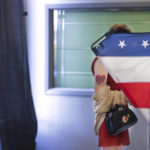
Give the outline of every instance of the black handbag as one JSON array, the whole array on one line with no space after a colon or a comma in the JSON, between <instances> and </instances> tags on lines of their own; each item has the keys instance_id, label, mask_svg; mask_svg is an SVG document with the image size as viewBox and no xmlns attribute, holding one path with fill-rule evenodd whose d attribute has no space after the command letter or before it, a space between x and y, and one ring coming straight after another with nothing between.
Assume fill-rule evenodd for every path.
<instances>
[{"instance_id":1,"label":"black handbag","mask_svg":"<svg viewBox=\"0 0 150 150\"><path fill-rule=\"evenodd\" d=\"M118 105L115 106L115 107L110 110L110 111L106 113L106 117L105 119L106 123L106 127L110 135L114 136L126 130L130 127L134 125L137 121L138 120L136 116L133 111L128 108L129 107Z\"/></svg>"}]
</instances>

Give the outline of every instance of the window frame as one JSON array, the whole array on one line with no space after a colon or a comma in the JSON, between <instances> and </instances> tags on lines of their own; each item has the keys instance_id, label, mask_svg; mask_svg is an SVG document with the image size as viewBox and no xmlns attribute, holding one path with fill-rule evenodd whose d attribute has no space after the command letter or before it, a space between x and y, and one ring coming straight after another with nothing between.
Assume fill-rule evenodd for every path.
<instances>
[{"instance_id":1,"label":"window frame","mask_svg":"<svg viewBox=\"0 0 150 150\"><path fill-rule=\"evenodd\" d=\"M53 74L54 70L54 47L53 42L54 38L53 25L53 11L58 9L59 10L61 9L66 10L64 9L71 10L75 9L73 10L83 11L87 10L94 11L135 11L146 10L150 10L150 2L143 3L139 2L118 3L114 3L110 2L112 3L85 3L65 4L46 4L45 7L45 17L46 15L45 21L46 19L45 25L46 23L45 32L45 37L46 41L45 46L46 48L45 59L46 57L45 62L46 66L45 70L45 90L46 94L55 95L75 96L92 96L94 91L94 89L76 88L58 88L54 87L54 78Z\"/></svg>"}]
</instances>

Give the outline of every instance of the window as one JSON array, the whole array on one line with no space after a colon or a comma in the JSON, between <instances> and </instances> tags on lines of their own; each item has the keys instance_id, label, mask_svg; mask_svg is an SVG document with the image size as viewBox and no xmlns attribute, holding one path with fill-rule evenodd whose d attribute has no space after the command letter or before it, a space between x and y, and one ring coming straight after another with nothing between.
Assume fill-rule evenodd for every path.
<instances>
[{"instance_id":1,"label":"window","mask_svg":"<svg viewBox=\"0 0 150 150\"><path fill-rule=\"evenodd\" d=\"M88 18L89 20L88 14L84 12L73 11L65 10L55 10L54 13L54 45L54 85L55 87L70 88L93 88L93 77L90 68L90 66L94 57L94 56L90 49L90 43L91 45L93 39L91 35L92 33L92 28L89 27L89 23L91 27L91 22L86 23Z\"/></svg>"},{"instance_id":2,"label":"window","mask_svg":"<svg viewBox=\"0 0 150 150\"><path fill-rule=\"evenodd\" d=\"M95 57L93 53L90 49L90 45L98 38L106 32L107 32L110 27L115 24L119 23L123 23L128 25L133 32L150 32L149 25L150 27L150 11L146 11L138 10L139 11L116 9L101 10L85 9L72 9L60 8L62 9L57 8L50 11L50 42L51 46L50 51L50 56L51 60L49 64L50 71L49 78L49 88L54 88L60 91L63 89L63 93L68 90L75 91L75 96L80 90L80 96L84 92L89 93L82 95L87 95L91 94L94 84L93 76L91 72L91 65L92 61Z\"/></svg>"}]
</instances>

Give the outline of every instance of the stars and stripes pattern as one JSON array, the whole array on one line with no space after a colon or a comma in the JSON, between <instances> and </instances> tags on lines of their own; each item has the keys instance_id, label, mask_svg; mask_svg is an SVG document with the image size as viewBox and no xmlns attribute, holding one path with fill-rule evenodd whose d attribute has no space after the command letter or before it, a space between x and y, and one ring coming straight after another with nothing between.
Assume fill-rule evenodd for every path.
<instances>
[{"instance_id":1,"label":"stars and stripes pattern","mask_svg":"<svg viewBox=\"0 0 150 150\"><path fill-rule=\"evenodd\" d=\"M96 47L93 51L98 57L99 59L106 69L110 74L115 81L121 88L125 94L136 108L140 110L140 111L146 119L150 122L149 114L150 106L150 42L150 33L126 33L124 34L113 34L109 36Z\"/></svg>"},{"instance_id":2,"label":"stars and stripes pattern","mask_svg":"<svg viewBox=\"0 0 150 150\"><path fill-rule=\"evenodd\" d=\"M147 48L147 46L149 46L148 40L143 40L141 46L144 46L142 47ZM122 49L125 45L126 47L125 41L126 40L122 41L119 41L118 47L119 45Z\"/></svg>"}]
</instances>

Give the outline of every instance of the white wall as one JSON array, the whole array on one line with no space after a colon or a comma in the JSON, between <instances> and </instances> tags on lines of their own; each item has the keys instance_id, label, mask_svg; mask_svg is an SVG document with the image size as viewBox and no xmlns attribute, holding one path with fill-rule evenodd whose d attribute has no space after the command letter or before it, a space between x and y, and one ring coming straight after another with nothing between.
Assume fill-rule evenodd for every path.
<instances>
[{"instance_id":1,"label":"white wall","mask_svg":"<svg viewBox=\"0 0 150 150\"><path fill-rule=\"evenodd\" d=\"M46 25L45 14L45 4L62 3L62 0L26 0L28 14L27 21L27 37L29 56L29 62L32 90L36 111L38 122L38 133L36 141L37 141L37 149L40 150L97 150L97 138L94 134L93 129L94 114L92 110L92 99L89 97L53 96L49 96L45 94L45 85L46 59L46 52L47 46L45 45L46 37L46 33L45 29ZM139 148L136 147L135 143L132 143L133 147L128 149L136 148L136 150L142 150L141 149L147 150L148 145L145 141L147 135L139 138L141 147ZM90 3L91 2L123 2L122 0L93 0L95 1L87 0L82 0L82 3L86 2ZM63 0L63 3L81 3L81 0ZM147 131L145 123L141 124L141 123L136 126L144 127L144 134L147 134ZM126 0L125 2L141 2L141 0ZM142 2L150 2L149 0L142 0ZM138 142L131 140L134 142Z\"/></svg>"}]
</instances>

